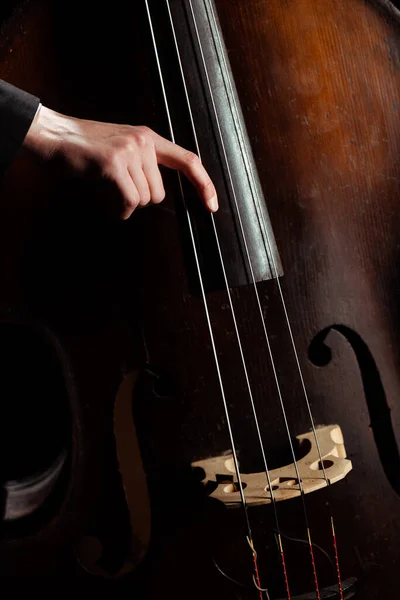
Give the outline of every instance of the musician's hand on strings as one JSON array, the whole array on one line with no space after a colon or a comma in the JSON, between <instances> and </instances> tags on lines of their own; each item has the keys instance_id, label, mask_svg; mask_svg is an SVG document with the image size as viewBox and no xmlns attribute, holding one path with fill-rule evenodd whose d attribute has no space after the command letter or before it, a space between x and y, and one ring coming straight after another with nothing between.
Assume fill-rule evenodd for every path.
<instances>
[{"instance_id":1,"label":"musician's hand on strings","mask_svg":"<svg viewBox=\"0 0 400 600\"><path fill-rule=\"evenodd\" d=\"M59 160L75 175L104 179L119 191L118 197L122 200L120 214L121 218L127 219L137 207L143 207L150 203L156 204L164 200L165 194L162 178L158 166L159 164L182 172L196 188L205 206L209 211L214 212L218 209L218 205L215 187L197 155L192 153L162 137L147 127L114 124L80 119L63 115L41 105L24 141L25 148L46 160L52 159Z\"/></svg>"}]
</instances>

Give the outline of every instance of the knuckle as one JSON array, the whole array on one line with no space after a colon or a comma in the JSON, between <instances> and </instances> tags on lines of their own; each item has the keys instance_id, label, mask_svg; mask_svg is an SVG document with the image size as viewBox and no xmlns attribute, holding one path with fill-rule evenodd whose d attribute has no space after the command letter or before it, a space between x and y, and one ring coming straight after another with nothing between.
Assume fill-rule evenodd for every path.
<instances>
[{"instance_id":1,"label":"knuckle","mask_svg":"<svg viewBox=\"0 0 400 600\"><path fill-rule=\"evenodd\" d=\"M140 204L142 205L146 205L151 201L151 197L150 192L146 192L141 195Z\"/></svg>"},{"instance_id":2,"label":"knuckle","mask_svg":"<svg viewBox=\"0 0 400 600\"><path fill-rule=\"evenodd\" d=\"M139 147L139 148L143 149L147 144L147 138L145 134L143 133L137 133L136 136L136 142Z\"/></svg>"},{"instance_id":3,"label":"knuckle","mask_svg":"<svg viewBox=\"0 0 400 600\"><path fill-rule=\"evenodd\" d=\"M129 197L125 197L124 206L125 209L130 210L132 211L136 209L140 202L140 198L138 193L137 192L133 192Z\"/></svg>"},{"instance_id":4,"label":"knuckle","mask_svg":"<svg viewBox=\"0 0 400 600\"><path fill-rule=\"evenodd\" d=\"M128 154L131 155L136 153L137 152L136 147L132 140L129 136L126 136L121 142L120 146L120 150L124 155Z\"/></svg>"},{"instance_id":5,"label":"knuckle","mask_svg":"<svg viewBox=\"0 0 400 600\"><path fill-rule=\"evenodd\" d=\"M152 197L152 201L154 204L158 204L162 202L165 198L165 191L164 189L153 193Z\"/></svg>"},{"instance_id":6,"label":"knuckle","mask_svg":"<svg viewBox=\"0 0 400 600\"><path fill-rule=\"evenodd\" d=\"M150 135L153 133L152 129L147 126L143 125L144 126L139 126L136 128L137 130L145 135L149 136Z\"/></svg>"},{"instance_id":7,"label":"knuckle","mask_svg":"<svg viewBox=\"0 0 400 600\"><path fill-rule=\"evenodd\" d=\"M184 160L190 167L194 167L200 164L200 159L196 153L189 151L187 151L184 156Z\"/></svg>"},{"instance_id":8,"label":"knuckle","mask_svg":"<svg viewBox=\"0 0 400 600\"><path fill-rule=\"evenodd\" d=\"M141 199L138 193L135 193L130 200L129 205L131 208L136 209L140 203Z\"/></svg>"},{"instance_id":9,"label":"knuckle","mask_svg":"<svg viewBox=\"0 0 400 600\"><path fill-rule=\"evenodd\" d=\"M152 133L151 129L146 126L138 126L140 127L136 127L134 132L133 133L136 143L140 148L144 148L145 147L150 143L151 139Z\"/></svg>"}]
</instances>

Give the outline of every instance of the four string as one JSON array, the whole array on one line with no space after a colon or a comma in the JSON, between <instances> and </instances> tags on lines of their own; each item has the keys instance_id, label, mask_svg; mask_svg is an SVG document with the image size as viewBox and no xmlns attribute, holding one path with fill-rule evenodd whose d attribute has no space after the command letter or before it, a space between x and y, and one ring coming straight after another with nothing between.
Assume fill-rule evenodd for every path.
<instances>
[{"instance_id":1,"label":"four string","mask_svg":"<svg viewBox=\"0 0 400 600\"><path fill-rule=\"evenodd\" d=\"M272 262L276 280L294 355L298 373L300 379L302 391L305 401L319 458L320 465L327 487L331 529L340 600L344 599L336 535L330 493L330 482L327 476L318 438L316 430L314 418L312 414L311 407L305 383L297 349L293 334L283 293L278 274L278 270L268 237L267 235L267 243ZM238 212L242 233L252 277L255 292L270 356L271 361L273 364L273 359L268 338L265 321L263 317L261 305L253 271L250 257L246 242L244 231L241 222L239 208L235 194L234 196L235 202ZM225 54L223 50L218 27L215 27L217 42L219 46L221 59L225 62ZM208 16L216 25L216 18L214 12L212 1L207 4L210 12ZM243 139L243 133L241 127L241 121L238 117L235 121L238 135ZM315 576L316 578L315 565L311 541L310 536L310 551ZM251 161L248 161L251 177L253 181L253 190L255 185ZM231 93L235 111L237 115L239 113L235 104L235 94ZM195 16L193 11L192 0L189 0L192 16L195 22ZM201 41L196 25L196 33L201 51ZM282 411L285 412L282 396L279 391ZM204 66L207 75L207 69L202 52ZM289 442L291 442L290 434L287 427ZM219 128L220 137L223 144L221 131ZM258 197L253 195L253 199L258 201ZM307 524L307 530L309 536L311 535ZM304 503L304 491L302 490L303 501ZM228 77L228 85L232 84ZM260 211L262 215L264 220L264 212ZM276 379L277 386L279 390L278 380ZM319 598L319 592L317 588L317 595ZM276 372L274 368L274 373L276 378ZM168 5L170 0L166 0ZM212 98L212 91L210 88L211 96ZM242 148L246 147L242 144ZM286 425L287 421L284 417ZM209 84L208 74L207 79ZM305 516L307 523L307 516Z\"/></svg>"},{"instance_id":2,"label":"four string","mask_svg":"<svg viewBox=\"0 0 400 600\"><path fill-rule=\"evenodd\" d=\"M277 391L301 496L316 595L317 600L321 598L315 562L313 546L305 502L305 494L296 459L282 394L258 291L236 195L214 99L192 2L188 0L195 32L212 104L227 170L231 192L236 206L239 224L258 306ZM226 419L241 502L244 510L248 544L252 552L254 568L253 578L255 587L259 590L261 600L264 592L269 600L268 590L261 587L257 555L254 545L247 506L229 412L214 337L190 215L185 199L180 175L178 174L180 189L189 229L211 343ZM211 214L212 224L230 307L250 401L264 465L277 531L277 535L287 597L290 600L291 596L281 533L273 488L268 468L262 436L237 323L218 235L213 215ZM329 489L330 483L326 473L311 408L282 290L279 280L277 265L267 236L267 241L287 326L316 445L324 478ZM175 135L170 112L153 24L148 0L145 1L146 8L168 122L171 139L175 143ZM195 142L197 154L201 157L200 150L178 44L169 1L165 0L172 31ZM330 517L340 598L344 599L340 573L338 553L331 504L329 498ZM218 28L215 27L220 56L225 60ZM240 119L235 119L237 134L243 141L243 133L240 126ZM208 4L208 19L216 20L211 3ZM250 174L254 184L254 175L250 167Z\"/></svg>"}]
</instances>

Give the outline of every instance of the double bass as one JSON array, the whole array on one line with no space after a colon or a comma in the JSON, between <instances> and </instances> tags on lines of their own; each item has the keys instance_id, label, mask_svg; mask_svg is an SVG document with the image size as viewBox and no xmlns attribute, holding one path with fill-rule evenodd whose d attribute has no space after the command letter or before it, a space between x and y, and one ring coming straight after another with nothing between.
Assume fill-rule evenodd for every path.
<instances>
[{"instance_id":1,"label":"double bass","mask_svg":"<svg viewBox=\"0 0 400 600\"><path fill-rule=\"evenodd\" d=\"M7 442L17 447L6 470L1 551L2 575L33 575L102 579L106 588L148 599L167 593L179 598L297 599L391 598L396 595L399 527L399 406L398 235L400 215L398 174L399 48L399 11L386 0L187 0L116 2L112 8L42 0L23 3L2 30L1 77L39 96L43 103L62 112L93 119L147 125L201 156L217 187L221 209L212 217L204 212L188 182L171 172L163 172L168 198L159 206L136 212L129 222L117 223L92 210L103 192L90 182L68 181L19 156L2 184L1 263L3 276L1 329L2 377Z\"/></svg>"}]
</instances>

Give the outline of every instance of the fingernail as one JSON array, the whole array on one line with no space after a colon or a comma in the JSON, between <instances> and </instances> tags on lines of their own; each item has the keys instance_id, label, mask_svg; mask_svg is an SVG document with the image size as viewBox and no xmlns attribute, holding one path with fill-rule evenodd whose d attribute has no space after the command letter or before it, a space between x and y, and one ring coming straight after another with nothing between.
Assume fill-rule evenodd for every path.
<instances>
[{"instance_id":1,"label":"fingernail","mask_svg":"<svg viewBox=\"0 0 400 600\"><path fill-rule=\"evenodd\" d=\"M208 202L208 204L210 208L213 212L217 211L219 206L218 203L217 197L215 194Z\"/></svg>"}]
</instances>

